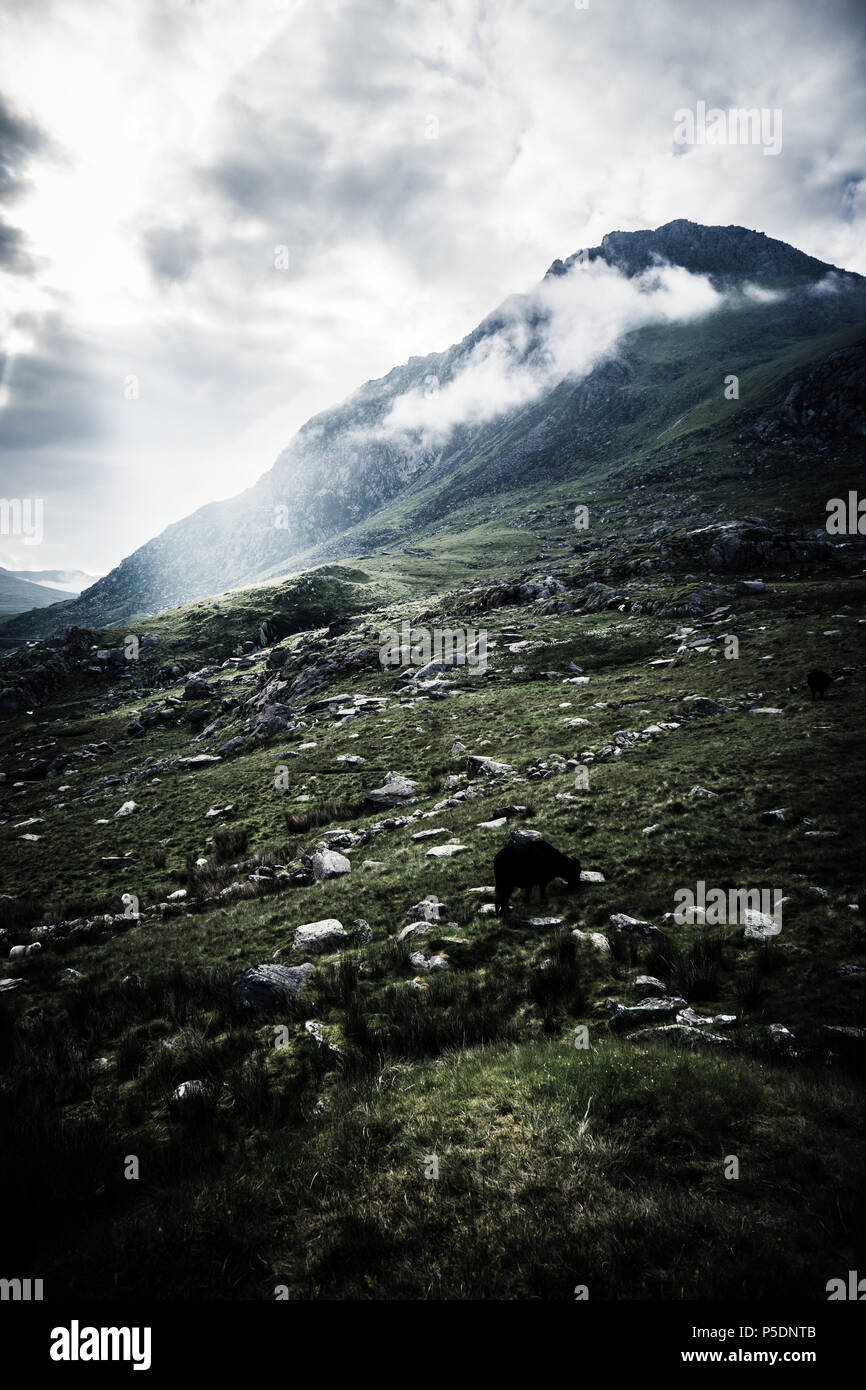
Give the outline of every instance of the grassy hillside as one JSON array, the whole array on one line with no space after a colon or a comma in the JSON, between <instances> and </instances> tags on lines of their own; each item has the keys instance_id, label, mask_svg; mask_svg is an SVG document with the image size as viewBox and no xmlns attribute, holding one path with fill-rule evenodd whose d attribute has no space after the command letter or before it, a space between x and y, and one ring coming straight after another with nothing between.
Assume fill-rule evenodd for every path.
<instances>
[{"instance_id":1,"label":"grassy hillside","mask_svg":"<svg viewBox=\"0 0 866 1390\"><path fill-rule=\"evenodd\" d=\"M290 1298L564 1298L586 1284L593 1298L823 1298L827 1278L862 1264L863 1077L857 1040L824 1029L866 1027L862 865L861 782L866 613L862 557L844 554L833 570L766 569L764 593L745 593L737 576L671 569L607 583L677 604L710 584L715 595L696 616L580 609L581 588L570 589L571 612L543 598L476 610L476 595L524 573L594 575L658 546L646 538L671 495L681 516L708 455L650 489L653 502L600 477L598 520L584 541L571 524L568 489L550 488L495 518L480 498L461 531L440 526L402 546L320 573L304 601L337 595L311 622L355 616L351 631L306 630L282 639L287 665L265 674L266 649L249 666L220 667L270 612L299 612L297 581L178 610L146 624L160 641L126 677L71 676L39 709L2 726L4 945L33 940L40 925L83 918L89 931L47 938L41 955L3 964L2 1013L1 1157L7 1189L25 1174L42 1202L40 1249L25 1211L6 1214L8 1258L37 1260L51 1290L87 1297ZM446 685L401 693L405 672L349 665L349 654L401 620L486 628L490 645L487 673L444 672ZM292 954L295 929L326 918L369 923L373 939L322 955L298 1000L249 1019L232 1006L231 986L245 968ZM493 915L492 858L515 827L533 828L604 879ZM785 893L783 933L763 944L745 938L743 925L676 926L674 892L699 880L722 888L762 886ZM649 974L703 1016L735 1015L715 1045L630 1040L605 1002L639 1003L638 974ZM201 666L214 689L208 733L175 719L133 738L126 732L151 702L167 707ZM178 759L215 750L244 727L263 691L292 707L288 726L198 769ZM352 872L310 883L303 858L334 831ZM416 780L416 798L389 812L364 803L390 770ZM442 922L408 942L397 940L411 906L432 893L445 903ZM27 759L79 752L55 778L26 781ZM350 719L321 708L335 694L383 697ZM812 703L803 676L814 665L839 673L824 702ZM645 938L612 929L615 912L653 923L663 935ZM474 753L506 762L508 771L490 778L466 765ZM616 734L674 724L605 756ZM201 1096L178 1107L171 1095L187 1079L204 1083ZM779 509L791 512L811 494L805 476ZM689 714L693 694L717 701L718 714ZM579 943L572 930L603 933L610 951ZM139 898L141 920L122 919L124 892ZM730 516L730 483L718 482L718 512ZM322 679L293 697L293 682L314 670ZM428 857L431 845L462 844L452 858ZM727 634L739 640L737 659L724 658Z\"/></svg>"}]
</instances>

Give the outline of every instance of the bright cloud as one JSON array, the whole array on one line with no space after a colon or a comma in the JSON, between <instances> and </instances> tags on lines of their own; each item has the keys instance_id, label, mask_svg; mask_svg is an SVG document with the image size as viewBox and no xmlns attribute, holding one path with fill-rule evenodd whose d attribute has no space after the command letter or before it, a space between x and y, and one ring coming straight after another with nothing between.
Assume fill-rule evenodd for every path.
<instances>
[{"instance_id":1,"label":"bright cloud","mask_svg":"<svg viewBox=\"0 0 866 1390\"><path fill-rule=\"evenodd\" d=\"M787 0L733 0L722 9L673 0L648 5L596 0L584 11L565 0L201 0L3 0L0 15L0 453L4 495L45 498L45 532L39 565L101 571L196 506L250 486L308 418L413 355L445 350L514 292L531 292L550 264L612 231L652 227L677 218L754 227L838 266L866 272L866 170L862 28L848 0L798 7L794 23ZM545 359L523 354L518 318L441 390L438 405L459 422L531 397L551 372L579 372L645 312L683 316L697 288L668 277L639 298L601 276L550 304ZM784 113L784 147L772 160L750 146L675 146L673 113L701 102L720 109L770 106ZM395 428L438 428L414 399L394 415ZM12 537L0 536L0 562L16 569L33 562Z\"/></svg>"}]
</instances>

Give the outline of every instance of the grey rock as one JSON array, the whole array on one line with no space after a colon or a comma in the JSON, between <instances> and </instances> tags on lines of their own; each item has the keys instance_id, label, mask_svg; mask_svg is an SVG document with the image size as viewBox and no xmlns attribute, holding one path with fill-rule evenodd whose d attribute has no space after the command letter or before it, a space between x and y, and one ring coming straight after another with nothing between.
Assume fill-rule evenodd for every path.
<instances>
[{"instance_id":1,"label":"grey rock","mask_svg":"<svg viewBox=\"0 0 866 1390\"><path fill-rule=\"evenodd\" d=\"M778 1023L765 1025L764 1030L768 1040L775 1050L793 1057L797 1056L795 1035L786 1027Z\"/></svg>"},{"instance_id":2,"label":"grey rock","mask_svg":"<svg viewBox=\"0 0 866 1390\"><path fill-rule=\"evenodd\" d=\"M575 928L572 933L578 944L591 946L598 951L604 953L610 953L611 948L608 940L603 933L597 932L585 932Z\"/></svg>"},{"instance_id":3,"label":"grey rock","mask_svg":"<svg viewBox=\"0 0 866 1390\"><path fill-rule=\"evenodd\" d=\"M307 962L298 966L290 967L272 963L266 963L248 968L231 986L232 1003L238 1010L264 1010L271 1009L297 997L315 966Z\"/></svg>"},{"instance_id":4,"label":"grey rock","mask_svg":"<svg viewBox=\"0 0 866 1390\"><path fill-rule=\"evenodd\" d=\"M416 784L410 779L400 774L388 772L382 787L376 788L367 792L366 797L367 802L375 806L391 807L399 805L410 800L415 796L417 789Z\"/></svg>"},{"instance_id":5,"label":"grey rock","mask_svg":"<svg viewBox=\"0 0 866 1390\"><path fill-rule=\"evenodd\" d=\"M429 932L433 929L433 923L429 921L416 921L410 923L401 929L397 937L398 942L410 940L419 935L425 934Z\"/></svg>"},{"instance_id":6,"label":"grey rock","mask_svg":"<svg viewBox=\"0 0 866 1390\"><path fill-rule=\"evenodd\" d=\"M294 933L292 949L294 953L304 952L313 953L329 952L351 944L351 938L337 919L324 919L318 922L300 925Z\"/></svg>"},{"instance_id":7,"label":"grey rock","mask_svg":"<svg viewBox=\"0 0 866 1390\"><path fill-rule=\"evenodd\" d=\"M711 699L704 697L696 696L686 697L683 703L687 704L690 711L694 714L705 716L717 715L725 712L723 706Z\"/></svg>"},{"instance_id":8,"label":"grey rock","mask_svg":"<svg viewBox=\"0 0 866 1390\"><path fill-rule=\"evenodd\" d=\"M703 1016L698 1014L693 1008L689 1007L676 1015L676 1022L695 1027L728 1027L736 1023L736 1016L732 1015Z\"/></svg>"},{"instance_id":9,"label":"grey rock","mask_svg":"<svg viewBox=\"0 0 866 1390\"><path fill-rule=\"evenodd\" d=\"M669 1018L685 1006L686 1002L683 998L675 996L650 996L636 1005L628 1006L611 998L606 999L605 1005L612 1017L612 1021L618 1024L637 1024L645 1021Z\"/></svg>"},{"instance_id":10,"label":"grey rock","mask_svg":"<svg viewBox=\"0 0 866 1390\"><path fill-rule=\"evenodd\" d=\"M441 955L435 954L429 957L418 951L411 954L409 959L411 964L416 968L431 971L440 971L447 968L447 961L445 957Z\"/></svg>"},{"instance_id":11,"label":"grey rock","mask_svg":"<svg viewBox=\"0 0 866 1390\"><path fill-rule=\"evenodd\" d=\"M241 736L235 736L230 739L217 750L218 756L223 757L229 756L233 753L238 751L246 745L246 739Z\"/></svg>"},{"instance_id":12,"label":"grey rock","mask_svg":"<svg viewBox=\"0 0 866 1390\"><path fill-rule=\"evenodd\" d=\"M352 868L350 860L345 856L333 850L328 849L321 851L317 851L312 857L312 871L316 881L322 881L336 878L351 872Z\"/></svg>"},{"instance_id":13,"label":"grey rock","mask_svg":"<svg viewBox=\"0 0 866 1390\"><path fill-rule=\"evenodd\" d=\"M645 936L663 935L652 923L634 918L624 913L613 913L610 918L610 924L613 930L635 933Z\"/></svg>"},{"instance_id":14,"label":"grey rock","mask_svg":"<svg viewBox=\"0 0 866 1390\"><path fill-rule=\"evenodd\" d=\"M206 699L210 697L212 693L211 689L204 680L197 679L193 679L187 682L183 694L183 699L188 700Z\"/></svg>"},{"instance_id":15,"label":"grey rock","mask_svg":"<svg viewBox=\"0 0 866 1390\"><path fill-rule=\"evenodd\" d=\"M435 895L428 895L406 911L407 918L412 921L438 922L442 920L442 914L445 910L446 904L438 899Z\"/></svg>"},{"instance_id":16,"label":"grey rock","mask_svg":"<svg viewBox=\"0 0 866 1390\"><path fill-rule=\"evenodd\" d=\"M656 977L648 975L639 975L634 982L637 989L646 994L664 996L667 986Z\"/></svg>"},{"instance_id":17,"label":"grey rock","mask_svg":"<svg viewBox=\"0 0 866 1390\"><path fill-rule=\"evenodd\" d=\"M782 929L781 924L772 917L753 909L744 909L742 913L742 920L744 924L744 939L762 942L767 941L779 935Z\"/></svg>"},{"instance_id":18,"label":"grey rock","mask_svg":"<svg viewBox=\"0 0 866 1390\"><path fill-rule=\"evenodd\" d=\"M249 724L250 732L260 737L271 735L285 730L291 718L291 710L287 705L277 702L268 705L253 716Z\"/></svg>"},{"instance_id":19,"label":"grey rock","mask_svg":"<svg viewBox=\"0 0 866 1390\"><path fill-rule=\"evenodd\" d=\"M208 1097L208 1091L205 1083L197 1079L182 1081L172 1093L172 1102L177 1105L183 1104L195 1101L205 1101Z\"/></svg>"},{"instance_id":20,"label":"grey rock","mask_svg":"<svg viewBox=\"0 0 866 1390\"><path fill-rule=\"evenodd\" d=\"M492 758L478 755L470 755L467 759L467 771L471 774L483 774L489 777L496 777L504 775L512 770L510 765Z\"/></svg>"},{"instance_id":21,"label":"grey rock","mask_svg":"<svg viewBox=\"0 0 866 1390\"><path fill-rule=\"evenodd\" d=\"M732 1040L704 1029L680 1023L671 1023L652 1028L645 1028L626 1034L626 1040L643 1043L655 1041L679 1042L689 1047L712 1046L733 1047Z\"/></svg>"},{"instance_id":22,"label":"grey rock","mask_svg":"<svg viewBox=\"0 0 866 1390\"><path fill-rule=\"evenodd\" d=\"M533 829L523 828L516 828L510 832L508 839L508 844L518 845L527 844L542 838L541 833Z\"/></svg>"}]
</instances>

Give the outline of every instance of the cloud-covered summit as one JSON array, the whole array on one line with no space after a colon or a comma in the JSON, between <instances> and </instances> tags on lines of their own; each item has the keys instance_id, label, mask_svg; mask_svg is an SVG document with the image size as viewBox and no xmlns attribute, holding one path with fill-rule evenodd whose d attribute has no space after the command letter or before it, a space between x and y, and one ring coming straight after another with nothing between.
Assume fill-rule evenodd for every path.
<instances>
[{"instance_id":1,"label":"cloud-covered summit","mask_svg":"<svg viewBox=\"0 0 866 1390\"><path fill-rule=\"evenodd\" d=\"M595 243L607 232L659 226L674 220L753 226L831 264L866 272L863 34L856 5L839 0L816 6L734 0L722 12L679 0L646 5L599 0L580 10L569 0L440 0L421 6L413 0L201 0L6 0L0 55L5 186L15 203L0 211L0 265L4 364L0 444L6 494L45 497L44 563L101 570L190 509L252 483L305 420L409 356L457 341L510 291L535 284L553 260ZM676 145L674 113L697 104L782 109L785 141L774 159L752 145ZM0 537L0 564L22 560L13 538Z\"/></svg>"}]
</instances>

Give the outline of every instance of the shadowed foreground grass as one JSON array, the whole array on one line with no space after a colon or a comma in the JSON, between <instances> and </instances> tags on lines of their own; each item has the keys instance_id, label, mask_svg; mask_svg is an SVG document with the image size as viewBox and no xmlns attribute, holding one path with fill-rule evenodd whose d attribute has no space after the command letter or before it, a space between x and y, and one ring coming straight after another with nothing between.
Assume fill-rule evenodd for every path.
<instances>
[{"instance_id":1,"label":"shadowed foreground grass","mask_svg":"<svg viewBox=\"0 0 866 1390\"><path fill-rule=\"evenodd\" d=\"M826 1280L856 1265L855 1240L864 1212L855 1194L864 1156L863 1122L854 1081L824 1069L793 1069L746 1055L684 1052L611 1040L580 1051L561 1041L483 1045L412 1065L395 1061L353 1077L312 1047L305 1062L271 1048L232 1067L223 1056L225 1083L141 1148L141 1179L123 1182L120 1146L114 1188L94 1187L87 1144L99 1145L98 1171L105 1174L105 1128L68 1130L52 1153L58 1180L50 1243L37 1260L50 1293L113 1297L273 1299L281 1285L291 1298L572 1299L579 1284L595 1299L823 1298ZM86 1234L86 1248L71 1275L68 1250ZM725 1178L733 1155L739 1161L739 1179ZM435 1156L439 1177L427 1178Z\"/></svg>"}]
</instances>

